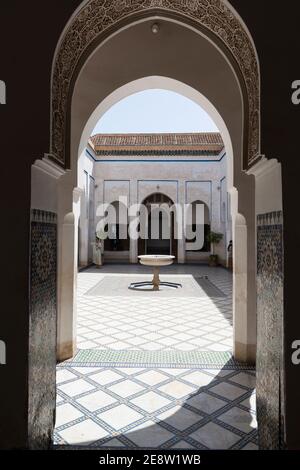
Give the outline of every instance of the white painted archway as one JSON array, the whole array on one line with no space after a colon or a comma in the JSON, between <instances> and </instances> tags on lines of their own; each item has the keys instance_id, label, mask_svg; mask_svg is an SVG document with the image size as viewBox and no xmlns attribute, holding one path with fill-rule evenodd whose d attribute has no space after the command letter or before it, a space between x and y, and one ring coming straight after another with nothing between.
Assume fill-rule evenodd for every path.
<instances>
[{"instance_id":1,"label":"white painted archway","mask_svg":"<svg viewBox=\"0 0 300 470\"><path fill-rule=\"evenodd\" d=\"M58 217L58 319L59 328L58 351L64 351L59 360L70 358L76 349L76 337L75 330L68 327L72 322L64 322L64 318L71 318L73 309L74 289L67 292L63 287L64 240L63 229L65 216L74 210L73 192L78 183L77 174L77 162L96 123L110 107L124 97L136 92L151 88L161 88L177 92L199 104L211 115L221 132L226 148L229 165L228 169L229 191L232 197L233 221L240 211L247 221L249 233L246 254L248 272L244 273L247 282L240 286L235 279L237 297L246 299L246 311L235 315L236 321L240 321L240 328L235 329L240 332L244 325L248 325L247 334L235 338L235 354L238 359L251 362L255 361L256 321L255 288L255 207L254 178L245 174L243 159L245 133L245 107L241 81L229 59L217 43L191 25L173 18L149 16L122 27L104 40L86 59L74 84L70 114L71 131L70 136L70 169L58 180L56 201ZM136 35L149 45L157 48L157 54L153 66L143 56L137 57L143 50L132 51L132 46L124 50L128 53L126 77L116 75L111 58L115 56L109 49L126 47L126 43L139 47ZM181 47L183 43L191 56L190 62L183 65L171 63L168 75L156 74L146 75L150 67L159 71L169 67L168 61L163 59ZM158 45L153 44L153 37L147 32L154 19L161 23L162 35L166 33L166 49L164 53ZM75 246L73 262L68 261L69 266L76 267L77 259ZM199 47L202 51L201 65L196 52ZM122 66L123 55L120 49L120 70L125 70ZM204 66L204 57L206 66L206 75L200 72ZM106 84L103 88L96 85L102 81ZM173 35L172 42L168 42L169 34ZM76 280L76 272L69 275ZM47 166L55 166L47 160ZM227 88L224 94L222 84ZM77 227L75 223L73 228L77 233ZM69 351L64 345L71 345ZM238 294L243 287L246 291ZM64 292L64 302L60 294ZM220 79L220 66L223 72ZM241 197L238 202L237 191ZM105 62L108 69L102 67ZM178 44L174 44L175 38ZM131 80L135 76L141 76Z\"/></svg>"},{"instance_id":2,"label":"white painted archway","mask_svg":"<svg viewBox=\"0 0 300 470\"><path fill-rule=\"evenodd\" d=\"M101 118L110 108L123 99L133 94L147 90L156 89L161 89L175 92L193 101L205 110L213 120L220 131L224 142L227 156L229 161L227 174L229 182L229 187L233 187L233 151L232 144L229 132L225 122L220 114L213 104L201 93L185 83L179 81L168 77L158 76L152 76L139 79L129 83L117 89L103 100L96 108L88 120L84 128L80 141L78 153L78 158L84 152L89 138L92 134L93 130Z\"/></svg>"},{"instance_id":3,"label":"white painted archway","mask_svg":"<svg viewBox=\"0 0 300 470\"><path fill-rule=\"evenodd\" d=\"M243 124L245 118L242 91L238 76L227 58L217 45L191 27L172 19L154 17L156 21L160 21L163 28L186 35L186 41L199 41L199 46L203 47L203 53L209 54L209 58L207 77L200 77L199 85L191 86L198 78L193 79L189 74L196 74L193 66L186 73L186 81L175 79L172 75L181 75L176 66L169 76L152 75L128 81L117 88L113 83L105 88L113 90L109 93L100 93L96 86L97 81L101 79L101 66L106 49L122 40L122 35L130 41L130 35L146 28L154 18L150 17L129 25L105 40L86 61L74 86L71 110L71 132L70 155L71 168L59 184L58 219L62 220L65 214L70 212L70 204L74 204L70 197L70 187L77 188L77 163L96 124L103 114L112 106L125 97L142 90L158 88L177 92L198 104L213 118L221 133L224 141L228 158L228 190L231 195L232 221L240 211L247 221L249 234L247 249L243 256L248 260L244 265L249 269L243 274L244 283L239 283L240 277L234 277L235 290L234 308L236 312L234 316L236 323L234 345L235 354L238 359L251 362L255 360L256 337L255 270L255 239L254 178L243 173L243 157L242 150L244 145ZM73 344L72 353L76 348L76 337L73 330L58 339L58 344ZM59 323L63 323L64 316L70 317L71 313L68 309L68 304L59 302L58 311ZM219 89L223 83L218 76L219 67L224 67L224 76L226 80L226 95ZM245 298L246 306L243 312L239 307L238 299ZM59 262L58 282L62 282L60 262ZM74 293L70 292L69 309L71 308ZM237 192L241 192L241 204L237 198ZM110 73L116 73L112 68L105 79L107 82ZM117 77L111 77L112 82L120 82ZM210 54L215 54L216 64ZM161 62L157 68L164 68ZM147 71L147 65L140 65ZM133 67L133 75L138 74ZM58 359L66 359L65 355ZM214 80L210 79L213 72ZM193 48L187 44L186 48ZM248 223L252 219L254 223Z\"/></svg>"},{"instance_id":4,"label":"white painted archway","mask_svg":"<svg viewBox=\"0 0 300 470\"><path fill-rule=\"evenodd\" d=\"M255 360L256 338L256 218L259 213L268 225L272 219L267 212L282 211L281 167L276 160L262 159L260 153L260 79L258 58L252 38L244 23L227 0L181 2L158 0L138 0L131 2L116 0L85 0L74 13L63 32L55 53L52 73L51 128L49 156L36 161L32 169L32 193L31 208L58 215L58 239L57 250L59 263L58 276L58 321L63 325L65 318L74 319L73 299L76 274L75 246L64 249L64 232L70 227L76 231L77 212L81 193L77 186L77 167L78 151L88 131L87 123L100 104L107 103L108 97L119 90L120 96L122 88L145 77L169 77L200 93L217 109L227 128L232 146L232 206L236 219L236 236L242 240L237 249L246 254L247 263L241 264L238 269L247 296L238 298L244 304L242 313L236 309L236 317L247 321L247 327L235 345L236 358L250 362ZM43 422L43 434L38 437L46 442L53 429L53 402L51 393L45 386L36 392L36 403L50 403L46 418L37 405L33 410L35 425ZM65 298L64 307L59 293L63 287L62 273L63 253L71 253L69 279L75 280ZM77 347L73 331L65 322L65 351L60 337L59 342L63 349L62 360L72 356ZM48 331L46 322L44 333L49 335L45 344L38 346L38 353L47 354L49 345L55 350L55 334ZM155 19L162 27L154 43L151 27ZM216 115L215 120L221 130L228 152L230 142ZM53 374L44 382L54 389L54 372L55 364L51 365ZM268 293L261 292L262 309ZM261 344L261 357L265 352ZM75 245L76 236L71 235ZM88 21L89 30L84 29Z\"/></svg>"},{"instance_id":5,"label":"white painted archway","mask_svg":"<svg viewBox=\"0 0 300 470\"><path fill-rule=\"evenodd\" d=\"M229 131L222 117L214 105L202 94L188 85L177 80L166 77L158 76L151 76L136 80L125 85L117 89L103 100L92 113L85 126L81 137L78 152L78 159L85 153L87 142L94 128L103 115L115 104L124 98L138 92L150 89L162 89L176 92L190 99L203 108L212 117L220 131L226 148L228 166L227 170L228 184L228 192L230 193L232 201L232 221L239 220L238 209L237 189L233 185L233 147ZM239 250L238 254L239 260L239 269L233 269L234 275L234 300L233 304L234 312L234 340L233 349L236 357L242 360L251 360L244 351L241 351L241 344L247 343L248 328L249 322L247 318L247 250ZM74 328L70 333L73 337L66 342L64 337L62 342L73 345L72 351L76 348L76 334ZM233 230L234 246L239 246L240 231ZM178 249L179 253L182 251L179 243ZM241 267L245 268L241 276ZM67 317L70 317L71 313L69 310ZM251 237L255 237L254 231ZM254 323L251 329L255 329ZM65 354L64 356L59 359L65 359Z\"/></svg>"}]
</instances>

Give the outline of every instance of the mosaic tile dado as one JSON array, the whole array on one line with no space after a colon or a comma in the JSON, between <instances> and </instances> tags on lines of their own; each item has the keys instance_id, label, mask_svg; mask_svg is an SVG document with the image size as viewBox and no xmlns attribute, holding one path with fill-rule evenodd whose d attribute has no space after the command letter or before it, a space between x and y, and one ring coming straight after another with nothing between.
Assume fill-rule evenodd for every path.
<instances>
[{"instance_id":1,"label":"mosaic tile dado","mask_svg":"<svg viewBox=\"0 0 300 470\"><path fill-rule=\"evenodd\" d=\"M257 411L259 427L259 441L261 449L279 449L282 445L282 424L284 411L281 402L283 396L282 377L283 363L282 359L283 315L283 218L281 212L262 215L258 217L257 240L257 276L258 296L257 305L258 327L257 374Z\"/></svg>"},{"instance_id":2,"label":"mosaic tile dado","mask_svg":"<svg viewBox=\"0 0 300 470\"><path fill-rule=\"evenodd\" d=\"M31 256L30 279L30 332L29 355L29 376L28 380L29 386L29 447L40 449L49 447L53 433L54 421L53 410L55 406L55 377L56 355L56 278L57 237L56 214L37 210L33 210L31 216Z\"/></svg>"},{"instance_id":3,"label":"mosaic tile dado","mask_svg":"<svg viewBox=\"0 0 300 470\"><path fill-rule=\"evenodd\" d=\"M236 370L241 369L254 370L254 368L244 363L240 363L234 360L230 351L226 352L200 351L136 351L130 350L126 351L100 350L90 349L92 350L80 350L77 354L68 364L73 367L83 365L91 367L100 366L107 367L111 366L118 367L167 367L184 368L199 367L216 369L221 368Z\"/></svg>"}]
</instances>

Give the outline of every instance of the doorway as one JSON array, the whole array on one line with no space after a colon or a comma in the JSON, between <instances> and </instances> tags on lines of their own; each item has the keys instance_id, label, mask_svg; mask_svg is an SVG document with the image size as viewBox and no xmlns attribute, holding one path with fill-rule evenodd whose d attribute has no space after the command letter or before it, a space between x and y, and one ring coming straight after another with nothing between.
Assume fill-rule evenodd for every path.
<instances>
[{"instance_id":1,"label":"doorway","mask_svg":"<svg viewBox=\"0 0 300 470\"><path fill-rule=\"evenodd\" d=\"M232 274L220 266L213 268L206 265L212 250L207 237L211 227L221 229L222 202L218 188L221 181L227 181L226 149L219 133L185 133L125 134L122 127L116 127L122 116L115 115L109 134L101 132L101 121L107 119L105 114L87 144L87 151L80 156L79 172L84 172L92 157L97 203L113 201L100 213L107 212L106 232L112 234L112 240L104 240L104 264L79 273L77 299L77 353L72 359L58 366L58 398L55 445L106 448L141 448L145 443L152 449L187 448L257 448L254 398L255 370L249 365L240 366L233 358ZM136 292L129 290L131 283L151 279L151 271L137 263L116 262L112 255L123 242L119 235L128 231L131 207L118 214L120 203L116 202L116 196L131 199L135 193L145 210L141 211L140 230L149 236L139 241L140 254L171 255L174 242L183 251L187 261L161 270L162 279L183 286L175 292L162 288L157 295L152 291ZM175 218L171 217L174 202L189 202L190 227L197 234L198 210L202 208L203 247L195 251L190 246L195 240L175 238ZM159 101L167 91L151 90L151 102L156 101L153 121L157 121L156 112L162 115L164 110ZM126 98L128 122L137 109L131 105L134 96ZM223 217L223 238L232 230L229 219ZM139 106L147 116L151 111L147 107L147 92ZM176 108L171 113L180 114L186 123L189 119L189 112ZM219 248L220 261L225 265L225 246ZM133 251L133 240L129 240L128 250ZM121 159L126 148L126 160ZM172 94L174 101L180 98Z\"/></svg>"},{"instance_id":2,"label":"doorway","mask_svg":"<svg viewBox=\"0 0 300 470\"><path fill-rule=\"evenodd\" d=\"M73 34L78 26L75 17L69 24L58 47L53 70L53 84L51 157L34 165L32 208L40 207L45 211L55 211L58 216L58 244L53 246L55 254L58 246L58 341L61 358L73 357L76 350L76 305L75 296L77 257L77 229L81 192L77 187L77 158L82 152L95 122L112 104L128 94L147 88L164 88L176 90L202 104L215 118L223 137L231 165L229 188L232 210L234 259L233 292L234 356L241 361L254 363L256 354L256 265L257 215L266 215L259 219L269 237L273 237L266 227L274 225L275 218L265 216L282 210L280 164L261 159L259 127L260 114L259 69L256 53L249 33L231 7L222 3L223 31L229 31L233 22L242 39L236 43L231 34L219 34L220 28L213 20L214 14L207 14L208 23L203 25L203 15L189 5L176 10L172 7L162 11L157 6L145 9L141 2L137 2L135 11L125 19L118 1L113 1L112 6L116 14L110 19L111 23L99 28L99 18L89 10L90 2L81 6L87 15L92 15L91 21L98 21L98 26L90 31L94 41L72 45L72 38L82 36ZM87 83L103 83L101 87L91 88L87 97ZM74 60L65 62L66 47L70 50ZM269 197L275 181L278 190L275 198ZM48 420L45 424L49 436L54 421ZM55 337L50 337L51 351L55 351ZM261 306L267 286L263 285L260 300ZM152 50L151 61L144 54L144 50ZM159 23L158 34L154 34L153 23ZM182 261L182 253L178 246L178 262ZM204 61L206 74L196 72L198 67L203 71ZM267 393L266 386L261 384L262 395ZM120 71L127 71L122 74L116 73L116 60ZM49 194L53 203L49 208L44 201L50 201ZM46 392L38 387L34 393ZM53 388L46 387L47 393L53 392ZM34 350L41 346L31 343ZM115 27L121 19L122 27ZM202 61L198 60L200 50ZM117 58L112 64L111 57ZM218 4L210 7L218 9Z\"/></svg>"},{"instance_id":3,"label":"doorway","mask_svg":"<svg viewBox=\"0 0 300 470\"><path fill-rule=\"evenodd\" d=\"M166 211L163 207L171 209L174 203L169 197L162 193L156 193L147 197L142 203L146 206L148 212L146 224L148 228L148 236L145 240L141 239L139 241L139 255L171 255L177 257L177 241L175 240L174 213ZM158 233L154 234L153 227L154 223L158 229ZM164 233L163 227L166 227L166 233Z\"/></svg>"}]
</instances>

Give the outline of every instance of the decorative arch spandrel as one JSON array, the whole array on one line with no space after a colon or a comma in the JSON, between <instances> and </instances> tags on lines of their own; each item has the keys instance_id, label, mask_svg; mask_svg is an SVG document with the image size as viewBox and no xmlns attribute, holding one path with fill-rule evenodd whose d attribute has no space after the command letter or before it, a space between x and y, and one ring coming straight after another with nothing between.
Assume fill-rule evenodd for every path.
<instances>
[{"instance_id":1,"label":"decorative arch spandrel","mask_svg":"<svg viewBox=\"0 0 300 470\"><path fill-rule=\"evenodd\" d=\"M62 37L55 57L52 78L52 129L50 154L55 160L65 168L68 164L66 141L68 126L67 114L69 109L68 102L73 90L73 85L80 62L98 38L118 28L118 24L134 15L153 16L158 15L165 16L169 14L176 15L181 22L191 21L203 31L207 31L215 41L222 44L231 59L239 69L243 81L242 86L246 93L245 119L247 131L244 137L247 147L245 151L244 166L246 170L260 158L260 91L259 68L256 52L249 33L233 9L223 0L89 0L83 4L71 21Z\"/></svg>"}]
</instances>

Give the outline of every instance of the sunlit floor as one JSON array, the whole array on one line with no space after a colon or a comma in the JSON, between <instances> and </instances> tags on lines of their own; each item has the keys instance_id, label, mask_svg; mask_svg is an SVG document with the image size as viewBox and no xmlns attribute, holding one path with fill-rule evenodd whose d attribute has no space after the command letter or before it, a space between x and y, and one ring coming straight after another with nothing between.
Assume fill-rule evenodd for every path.
<instances>
[{"instance_id":1,"label":"sunlit floor","mask_svg":"<svg viewBox=\"0 0 300 470\"><path fill-rule=\"evenodd\" d=\"M90 269L79 274L78 283L78 354L72 361L59 365L57 374L58 392L55 444L101 448L198 449L256 449L257 429L255 414L255 371L235 363L231 358L232 342L232 275L224 269L194 266L173 266L165 269L162 278L182 283L183 288L175 291L149 292L138 292L127 290L131 281L151 278L150 272L146 267L130 265L109 265L99 269Z\"/></svg>"}]
</instances>

